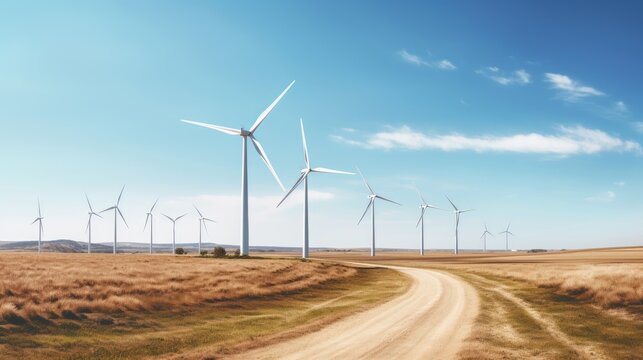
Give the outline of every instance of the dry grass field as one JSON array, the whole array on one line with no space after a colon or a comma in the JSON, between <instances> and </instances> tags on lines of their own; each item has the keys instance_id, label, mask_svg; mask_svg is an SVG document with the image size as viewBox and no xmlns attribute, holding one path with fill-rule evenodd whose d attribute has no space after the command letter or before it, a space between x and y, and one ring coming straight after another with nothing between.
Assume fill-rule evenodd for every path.
<instances>
[{"instance_id":1,"label":"dry grass field","mask_svg":"<svg viewBox=\"0 0 643 360\"><path fill-rule=\"evenodd\" d=\"M233 352L236 346L253 347L315 329L350 313L373 306L403 291L408 284L404 276L392 270L350 267L336 264L285 259L220 259L180 256L56 254L0 253L0 343L0 358L42 359L135 358L177 356L197 358Z\"/></svg>"},{"instance_id":2,"label":"dry grass field","mask_svg":"<svg viewBox=\"0 0 643 360\"><path fill-rule=\"evenodd\" d=\"M429 268L453 273L460 276L475 287L480 297L482 307L471 334L459 356L462 359L584 359L643 359L643 248L638 247L527 254L523 253L462 253L457 256L445 253L430 253L424 258L412 253L382 252L375 259L362 252L314 253L319 258Z\"/></svg>"}]
</instances>

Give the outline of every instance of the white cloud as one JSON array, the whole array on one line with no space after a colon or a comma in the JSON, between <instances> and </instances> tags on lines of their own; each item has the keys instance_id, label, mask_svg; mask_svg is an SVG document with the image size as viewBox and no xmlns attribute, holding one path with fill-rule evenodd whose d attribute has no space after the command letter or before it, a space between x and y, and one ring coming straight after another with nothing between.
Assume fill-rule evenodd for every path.
<instances>
[{"instance_id":1,"label":"white cloud","mask_svg":"<svg viewBox=\"0 0 643 360\"><path fill-rule=\"evenodd\" d=\"M632 125L635 130L640 133L643 133L643 122L633 122Z\"/></svg>"},{"instance_id":2,"label":"white cloud","mask_svg":"<svg viewBox=\"0 0 643 360\"><path fill-rule=\"evenodd\" d=\"M554 89L559 90L564 99L570 101L574 101L584 97L597 96L602 96L606 94L592 87L582 85L576 81L565 75L553 73L545 73L545 80L551 84Z\"/></svg>"},{"instance_id":3,"label":"white cloud","mask_svg":"<svg viewBox=\"0 0 643 360\"><path fill-rule=\"evenodd\" d=\"M442 70L453 70L458 69L450 60L444 59L437 61L430 61L423 59L419 56L408 52L406 50L402 50L397 53L401 58L405 62L419 66L425 66Z\"/></svg>"},{"instance_id":4,"label":"white cloud","mask_svg":"<svg viewBox=\"0 0 643 360\"><path fill-rule=\"evenodd\" d=\"M627 184L626 183L625 181L620 181L616 182L613 184L619 187L623 187Z\"/></svg>"},{"instance_id":5,"label":"white cloud","mask_svg":"<svg viewBox=\"0 0 643 360\"><path fill-rule=\"evenodd\" d=\"M628 111L628 109L626 105L623 101L617 101L614 105L614 107L617 112L624 113Z\"/></svg>"},{"instance_id":6,"label":"white cloud","mask_svg":"<svg viewBox=\"0 0 643 360\"><path fill-rule=\"evenodd\" d=\"M585 201L595 203L605 203L614 201L616 194L612 191L607 191L591 196L585 198Z\"/></svg>"},{"instance_id":7,"label":"white cloud","mask_svg":"<svg viewBox=\"0 0 643 360\"><path fill-rule=\"evenodd\" d=\"M341 128L341 130L345 132L352 133L356 132L356 129L352 128L350 128L344 127L346 128Z\"/></svg>"},{"instance_id":8,"label":"white cloud","mask_svg":"<svg viewBox=\"0 0 643 360\"><path fill-rule=\"evenodd\" d=\"M514 85L512 84L524 85L529 84L531 76L526 70L522 69L517 70L507 74L501 71L498 67L491 66L486 68L482 69L476 71L476 73L488 78L497 83L504 85Z\"/></svg>"},{"instance_id":9,"label":"white cloud","mask_svg":"<svg viewBox=\"0 0 643 360\"><path fill-rule=\"evenodd\" d=\"M389 150L396 149L458 151L527 153L558 155L592 154L604 152L630 152L641 153L641 147L639 143L632 141L626 141L596 129L591 129L580 126L569 127L565 126L559 126L557 134L547 134L531 133L502 136L485 135L472 137L458 134L444 135L431 135L415 131L406 125L398 128L393 128L369 135L363 140L355 140L336 135L332 136L334 140L363 148Z\"/></svg>"}]
</instances>

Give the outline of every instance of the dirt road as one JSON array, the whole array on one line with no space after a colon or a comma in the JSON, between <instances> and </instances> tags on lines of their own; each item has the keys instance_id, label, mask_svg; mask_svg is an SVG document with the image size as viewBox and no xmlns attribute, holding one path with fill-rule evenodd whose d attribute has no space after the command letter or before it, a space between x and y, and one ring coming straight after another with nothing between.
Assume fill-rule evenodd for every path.
<instances>
[{"instance_id":1,"label":"dirt road","mask_svg":"<svg viewBox=\"0 0 643 360\"><path fill-rule=\"evenodd\" d=\"M438 271L397 267L390 267L409 275L414 281L408 292L391 301L364 312L348 317L314 333L238 355L238 358L249 359L453 359L458 351L462 342L469 334L478 309L478 298L474 288L458 278Z\"/></svg>"}]
</instances>

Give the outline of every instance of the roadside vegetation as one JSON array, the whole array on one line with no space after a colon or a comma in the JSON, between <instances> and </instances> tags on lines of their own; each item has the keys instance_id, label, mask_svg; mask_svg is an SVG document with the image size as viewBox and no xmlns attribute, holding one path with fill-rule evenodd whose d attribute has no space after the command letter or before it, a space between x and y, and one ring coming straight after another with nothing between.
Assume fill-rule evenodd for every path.
<instances>
[{"instance_id":1,"label":"roadside vegetation","mask_svg":"<svg viewBox=\"0 0 643 360\"><path fill-rule=\"evenodd\" d=\"M57 254L7 254L0 254L0 270L4 275L0 281L0 354L11 358L38 359L46 358L61 359L89 358L104 359L174 356L202 358L233 352L239 344L257 346L314 330L325 324L388 299L405 290L409 282L404 276L392 270L359 268L324 263L282 259L244 259L240 260L177 256Z\"/></svg>"}]
</instances>

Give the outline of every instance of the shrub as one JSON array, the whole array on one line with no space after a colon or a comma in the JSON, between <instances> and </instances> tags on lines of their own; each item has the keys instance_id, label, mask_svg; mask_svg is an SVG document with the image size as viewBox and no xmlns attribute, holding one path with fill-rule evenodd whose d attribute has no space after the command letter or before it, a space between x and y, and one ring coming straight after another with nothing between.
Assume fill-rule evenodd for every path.
<instances>
[{"instance_id":1,"label":"shrub","mask_svg":"<svg viewBox=\"0 0 643 360\"><path fill-rule=\"evenodd\" d=\"M213 253L214 257L220 258L221 257L225 257L226 255L226 251L223 247L219 246L217 246L213 249Z\"/></svg>"},{"instance_id":2,"label":"shrub","mask_svg":"<svg viewBox=\"0 0 643 360\"><path fill-rule=\"evenodd\" d=\"M240 255L240 249L236 249L234 252L234 257L239 257Z\"/></svg>"},{"instance_id":3,"label":"shrub","mask_svg":"<svg viewBox=\"0 0 643 360\"><path fill-rule=\"evenodd\" d=\"M182 255L187 254L187 251L184 251L186 250L180 247L175 249L175 254L178 255Z\"/></svg>"}]
</instances>

